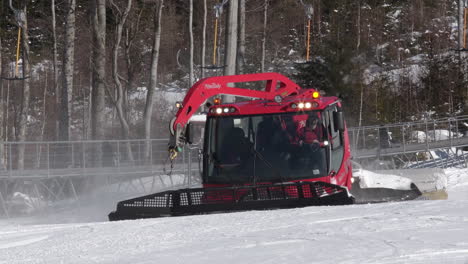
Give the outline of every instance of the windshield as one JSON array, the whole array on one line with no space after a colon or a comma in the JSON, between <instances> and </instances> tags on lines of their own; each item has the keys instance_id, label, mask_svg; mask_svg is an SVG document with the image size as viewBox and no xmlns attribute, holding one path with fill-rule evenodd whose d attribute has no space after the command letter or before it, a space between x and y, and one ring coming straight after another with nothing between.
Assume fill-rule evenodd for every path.
<instances>
[{"instance_id":1,"label":"windshield","mask_svg":"<svg viewBox=\"0 0 468 264\"><path fill-rule=\"evenodd\" d=\"M225 117L212 117L208 119L205 138L204 183L225 183L280 182L321 177L328 175L326 148L320 147L326 137L326 131L323 127L321 113L317 111L310 112L290 113L266 115Z\"/></svg>"}]
</instances>

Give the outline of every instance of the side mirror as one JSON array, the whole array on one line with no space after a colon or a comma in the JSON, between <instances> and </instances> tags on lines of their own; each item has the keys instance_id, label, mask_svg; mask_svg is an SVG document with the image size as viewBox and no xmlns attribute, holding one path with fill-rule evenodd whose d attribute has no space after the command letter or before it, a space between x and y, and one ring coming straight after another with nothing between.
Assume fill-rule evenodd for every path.
<instances>
[{"instance_id":1,"label":"side mirror","mask_svg":"<svg viewBox=\"0 0 468 264\"><path fill-rule=\"evenodd\" d=\"M193 127L192 123L188 123L186 126L185 135L186 142L189 144L192 144L193 142L193 132L192 134Z\"/></svg>"},{"instance_id":2,"label":"side mirror","mask_svg":"<svg viewBox=\"0 0 468 264\"><path fill-rule=\"evenodd\" d=\"M337 112L333 112L333 118L335 131L344 131L345 127L344 122L344 117L343 112L339 111Z\"/></svg>"}]
</instances>

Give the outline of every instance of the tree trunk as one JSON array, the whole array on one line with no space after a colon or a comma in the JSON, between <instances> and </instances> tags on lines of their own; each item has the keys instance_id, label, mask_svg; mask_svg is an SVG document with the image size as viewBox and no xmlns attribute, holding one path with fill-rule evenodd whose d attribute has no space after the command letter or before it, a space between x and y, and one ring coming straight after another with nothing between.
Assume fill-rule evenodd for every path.
<instances>
[{"instance_id":1,"label":"tree trunk","mask_svg":"<svg viewBox=\"0 0 468 264\"><path fill-rule=\"evenodd\" d=\"M150 71L150 78L146 101L145 109L144 114L144 128L145 126L144 135L145 139L149 140L151 137L151 122L152 116L155 97L155 91L157 84L158 63L159 57L161 35L161 31L162 27L161 23L162 11L164 3L164 0L159 0L159 6L155 8L154 17L154 22L155 32L153 41L152 54L151 66ZM149 141L148 144L145 144L145 159L149 161L150 155Z\"/></svg>"},{"instance_id":2,"label":"tree trunk","mask_svg":"<svg viewBox=\"0 0 468 264\"><path fill-rule=\"evenodd\" d=\"M4 116L4 102L5 104L4 95L5 95L3 87L3 79L0 78L0 170L5 168L4 163L4 146L3 142L4 138L4 125L5 121ZM3 76L2 51L2 40L0 35L0 76Z\"/></svg>"},{"instance_id":3,"label":"tree trunk","mask_svg":"<svg viewBox=\"0 0 468 264\"><path fill-rule=\"evenodd\" d=\"M25 142L26 140L28 117L29 113L30 97L30 78L25 78L23 81L23 96L21 104L19 121L18 124L19 129L18 134L18 142ZM21 21L22 27L21 34L22 32L22 38L23 52L22 56L23 62L22 72L25 77L30 74L30 68L29 53L30 55L29 38L27 20L26 11L27 9L26 4L21 12L24 12L24 21ZM18 153L17 168L20 170L24 169L24 162L25 144L18 144Z\"/></svg>"},{"instance_id":4,"label":"tree trunk","mask_svg":"<svg viewBox=\"0 0 468 264\"><path fill-rule=\"evenodd\" d=\"M40 133L40 139L39 139L41 142L44 141L45 127L46 127L47 119L47 110L46 105L47 99L48 77L47 72L45 72L45 81L43 89L43 97L42 114L42 123ZM39 148L39 152L36 156L35 168L38 169L40 168L40 164L43 146L43 144L40 144Z\"/></svg>"},{"instance_id":5,"label":"tree trunk","mask_svg":"<svg viewBox=\"0 0 468 264\"><path fill-rule=\"evenodd\" d=\"M204 78L205 76L205 66L206 46L206 37L207 17L207 0L203 0L203 11L204 9L203 18L202 38L201 63L201 78Z\"/></svg>"},{"instance_id":6,"label":"tree trunk","mask_svg":"<svg viewBox=\"0 0 468 264\"><path fill-rule=\"evenodd\" d=\"M125 37L125 57L127 74L126 91L123 98L123 104L124 112L127 113L127 121L130 118L129 113L130 112L128 102L128 94L130 90L134 87L135 77L135 67L134 63L132 59L131 51L133 46L133 43L138 33L142 14L145 8L146 7L142 7L138 14L136 21L129 24L127 22Z\"/></svg>"},{"instance_id":7,"label":"tree trunk","mask_svg":"<svg viewBox=\"0 0 468 264\"><path fill-rule=\"evenodd\" d=\"M239 0L239 42L238 46L237 65L237 71L236 69L237 74L241 74L244 72L245 58L246 45L245 24L245 8L246 0Z\"/></svg>"},{"instance_id":8,"label":"tree trunk","mask_svg":"<svg viewBox=\"0 0 468 264\"><path fill-rule=\"evenodd\" d=\"M92 116L92 120L91 124L92 128L92 139L103 139L104 135L104 124L105 120L104 116L105 106L105 78L106 72L105 68L106 62L106 55L105 57L106 49L106 5L105 0L93 0L94 7L93 10L93 38L94 42L93 59L93 95Z\"/></svg>"},{"instance_id":9,"label":"tree trunk","mask_svg":"<svg viewBox=\"0 0 468 264\"><path fill-rule=\"evenodd\" d=\"M268 4L269 0L265 0L264 5L264 17L262 41L262 46L261 65L261 72L264 72L265 70L265 66L266 48L266 32L267 26Z\"/></svg>"},{"instance_id":10,"label":"tree trunk","mask_svg":"<svg viewBox=\"0 0 468 264\"><path fill-rule=\"evenodd\" d=\"M189 0L189 27L190 47L190 54L189 69L190 67L189 74L189 87L193 86L194 80L194 46L193 27L193 0Z\"/></svg>"},{"instance_id":11,"label":"tree trunk","mask_svg":"<svg viewBox=\"0 0 468 264\"><path fill-rule=\"evenodd\" d=\"M458 23L458 49L460 50L464 48L464 16L465 6L464 1L466 0L458 0L458 8L459 12Z\"/></svg>"},{"instance_id":12,"label":"tree trunk","mask_svg":"<svg viewBox=\"0 0 468 264\"><path fill-rule=\"evenodd\" d=\"M465 41L464 37L464 33L465 13L465 0L458 0L459 17L458 20L458 49L460 50L464 48L464 41ZM468 73L467 72L468 65L465 61L466 56L465 52L459 52L459 66L460 70L463 75L463 80L467 80ZM467 86L465 93L465 109L468 109L468 88Z\"/></svg>"},{"instance_id":13,"label":"tree trunk","mask_svg":"<svg viewBox=\"0 0 468 264\"><path fill-rule=\"evenodd\" d=\"M225 52L224 62L225 61L224 75L234 75L236 72L237 43L238 33L238 1L232 0L229 3L226 22L226 31ZM234 102L235 96L225 96L223 101L227 103Z\"/></svg>"},{"instance_id":14,"label":"tree trunk","mask_svg":"<svg viewBox=\"0 0 468 264\"><path fill-rule=\"evenodd\" d=\"M105 96L106 86L105 85L106 69L106 0L92 0L93 41L94 45L92 60L93 75L91 124L91 137L95 140L102 140L105 136ZM96 165L101 165L103 156L102 147L100 144L96 144L94 154L95 156L94 161Z\"/></svg>"},{"instance_id":15,"label":"tree trunk","mask_svg":"<svg viewBox=\"0 0 468 264\"><path fill-rule=\"evenodd\" d=\"M317 4L317 9L316 16L315 16L317 19L317 33L318 43L321 44L321 39L322 41L321 34L321 5L321 1L318 1Z\"/></svg>"},{"instance_id":16,"label":"tree trunk","mask_svg":"<svg viewBox=\"0 0 468 264\"><path fill-rule=\"evenodd\" d=\"M60 112L60 120L59 139L63 141L69 140L70 134L70 128L72 109L73 80L74 74L74 68L75 22L75 12L76 0L67 0L66 5L67 11L65 27L65 40L63 70L63 81L61 97Z\"/></svg>"},{"instance_id":17,"label":"tree trunk","mask_svg":"<svg viewBox=\"0 0 468 264\"><path fill-rule=\"evenodd\" d=\"M59 139L60 123L59 112L60 114L60 91L58 83L58 77L59 79L58 72L58 51L57 46L56 25L55 2L55 0L51 0L52 22L53 45L53 69L54 73L53 80L53 86L55 97L55 107L54 105L56 115L55 126L55 139L57 140Z\"/></svg>"},{"instance_id":18,"label":"tree trunk","mask_svg":"<svg viewBox=\"0 0 468 264\"><path fill-rule=\"evenodd\" d=\"M357 40L356 49L359 54L359 50L361 43L361 1L359 0L357 2L357 11L358 15L357 20Z\"/></svg>"},{"instance_id":19,"label":"tree trunk","mask_svg":"<svg viewBox=\"0 0 468 264\"><path fill-rule=\"evenodd\" d=\"M116 97L114 102L122 129L123 139L129 139L129 127L128 123L124 109L124 98L125 92L123 86L119 78L118 69L118 57L123 30L125 24L129 13L131 8L132 0L128 0L126 8L122 14L112 0L111 2L118 11L121 16L116 18L118 22L117 23L115 31L115 40L113 48L112 70L112 74L115 86L116 92ZM134 161L133 153L132 152L130 143L127 143L126 146L128 159L132 162Z\"/></svg>"},{"instance_id":20,"label":"tree trunk","mask_svg":"<svg viewBox=\"0 0 468 264\"><path fill-rule=\"evenodd\" d=\"M238 2L234 0L230 0L229 3L226 22L226 33L225 56L225 66L224 75L234 75L236 70L237 43L238 31Z\"/></svg>"}]
</instances>

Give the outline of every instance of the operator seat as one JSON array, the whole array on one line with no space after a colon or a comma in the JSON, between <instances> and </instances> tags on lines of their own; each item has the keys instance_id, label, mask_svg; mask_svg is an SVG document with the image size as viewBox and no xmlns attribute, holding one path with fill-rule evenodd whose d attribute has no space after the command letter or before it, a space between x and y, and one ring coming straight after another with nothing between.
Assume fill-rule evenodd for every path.
<instances>
[{"instance_id":1,"label":"operator seat","mask_svg":"<svg viewBox=\"0 0 468 264\"><path fill-rule=\"evenodd\" d=\"M224 138L224 143L222 144L221 163L240 163L248 158L249 150L249 143L245 136L243 129L238 127L232 127L229 131Z\"/></svg>"}]
</instances>

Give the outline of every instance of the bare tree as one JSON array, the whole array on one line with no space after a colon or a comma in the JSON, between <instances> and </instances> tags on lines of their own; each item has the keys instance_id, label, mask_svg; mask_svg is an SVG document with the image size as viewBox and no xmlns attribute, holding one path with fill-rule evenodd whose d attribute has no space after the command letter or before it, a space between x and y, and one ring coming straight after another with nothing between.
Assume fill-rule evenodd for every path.
<instances>
[{"instance_id":1,"label":"bare tree","mask_svg":"<svg viewBox=\"0 0 468 264\"><path fill-rule=\"evenodd\" d=\"M205 66L206 46L206 36L207 16L207 0L203 0L203 10L204 10L203 14L203 18L202 37L202 41L201 60L201 77L204 78L205 76Z\"/></svg>"},{"instance_id":2,"label":"bare tree","mask_svg":"<svg viewBox=\"0 0 468 264\"><path fill-rule=\"evenodd\" d=\"M65 41L64 58L63 81L61 97L60 118L60 123L59 136L60 140L69 140L70 134L70 123L72 111L73 78L74 76L74 62L75 40L75 12L76 0L66 0L66 9L67 11L65 27Z\"/></svg>"},{"instance_id":3,"label":"bare tree","mask_svg":"<svg viewBox=\"0 0 468 264\"><path fill-rule=\"evenodd\" d=\"M118 60L119 56L120 44L122 39L123 29L125 24L132 5L132 0L127 0L127 4L123 12L120 10L119 6L115 4L113 0L110 0L112 5L117 14L116 17L117 23L115 27L115 37L113 46L112 69L112 74L115 86L116 92L116 98L113 98L113 101L116 108L119 119L122 129L124 139L128 139L130 134L129 129L130 131L129 125L127 120L127 116L124 109L124 98L126 93L120 80L121 76L120 78L118 71ZM130 143L126 144L127 148L127 154L130 161L134 160ZM112 97L113 92L109 92L110 96Z\"/></svg>"},{"instance_id":4,"label":"bare tree","mask_svg":"<svg viewBox=\"0 0 468 264\"><path fill-rule=\"evenodd\" d=\"M135 17L130 15L129 16L125 30L125 40L124 44L125 46L124 53L126 64L127 77L126 86L126 91L123 95L123 104L124 112L129 116L128 93L134 86L136 71L139 60L132 55L132 51L134 46L134 42L137 37L140 30L140 24L143 12L146 8L144 4L138 11L135 19L130 19ZM129 118L127 115L127 121Z\"/></svg>"},{"instance_id":5,"label":"bare tree","mask_svg":"<svg viewBox=\"0 0 468 264\"><path fill-rule=\"evenodd\" d=\"M234 75L236 72L237 43L238 35L238 0L230 0L229 2L227 14L226 25L225 51L224 62L225 62L224 75ZM234 102L236 97L226 95L222 97L225 103Z\"/></svg>"},{"instance_id":6,"label":"bare tree","mask_svg":"<svg viewBox=\"0 0 468 264\"><path fill-rule=\"evenodd\" d=\"M151 121L153 110L154 103L155 99L155 91L157 83L158 65L160 50L161 33L162 27L161 23L162 11L164 4L164 0L159 0L159 4L154 10L154 22L155 32L153 40L152 55L150 73L150 78L147 95L145 108L144 115L144 138L149 140L151 136ZM145 157L147 161L150 156L150 149L147 143L145 146Z\"/></svg>"},{"instance_id":7,"label":"bare tree","mask_svg":"<svg viewBox=\"0 0 468 264\"><path fill-rule=\"evenodd\" d=\"M11 0L9 2L10 8L13 12L15 21L21 32L22 39L21 43L23 47L22 60L22 69L23 77L25 77L29 74L30 70L30 66L29 55L30 51L29 42L29 38L27 20L27 1L24 5L23 9L17 9L13 7ZM23 142L26 140L27 128L27 123L29 111L30 97L30 82L29 78L23 78L23 95L21 104L20 109L20 114L18 122L18 132L17 139L19 142ZM20 170L24 169L24 162L25 144L19 144L18 149L18 153L17 166Z\"/></svg>"},{"instance_id":8,"label":"bare tree","mask_svg":"<svg viewBox=\"0 0 468 264\"><path fill-rule=\"evenodd\" d=\"M105 120L104 116L105 106L105 95L106 87L105 89L106 63L106 0L92 0L92 10L93 40L94 46L92 59L93 59L92 68L93 66L93 79L92 110L91 135L93 139L104 139L104 126Z\"/></svg>"},{"instance_id":9,"label":"bare tree","mask_svg":"<svg viewBox=\"0 0 468 264\"><path fill-rule=\"evenodd\" d=\"M106 0L91 0L92 4L91 8L93 35L93 48L92 65L93 75L91 115L91 135L92 139L104 139L105 135L105 104L106 82L105 84L106 76ZM94 162L98 165L102 164L103 158L103 149L101 144L96 144L94 154Z\"/></svg>"},{"instance_id":10,"label":"bare tree","mask_svg":"<svg viewBox=\"0 0 468 264\"><path fill-rule=\"evenodd\" d=\"M4 121L5 123L4 116L4 111L3 113L4 107L4 100L5 96L3 86L3 80L4 79L0 78L0 169L4 169L4 146L3 142L4 138ZM2 43L1 34L0 36L0 76L3 76L2 51Z\"/></svg>"},{"instance_id":11,"label":"bare tree","mask_svg":"<svg viewBox=\"0 0 468 264\"><path fill-rule=\"evenodd\" d=\"M53 84L55 96L55 109L56 113L60 113L59 105L60 107L60 90L58 84L58 77L59 79L58 70L58 55L57 42L56 25L55 0L51 0L52 22L53 45L53 69L54 73L53 80ZM60 129L59 124L60 124L59 120L60 120L58 116L55 121L55 138L58 139L59 137L59 133Z\"/></svg>"},{"instance_id":12,"label":"bare tree","mask_svg":"<svg viewBox=\"0 0 468 264\"><path fill-rule=\"evenodd\" d=\"M193 0L189 0L189 27L190 47L190 56L189 69L190 67L189 76L189 84L190 88L193 85L194 81L194 46L193 27Z\"/></svg>"},{"instance_id":13,"label":"bare tree","mask_svg":"<svg viewBox=\"0 0 468 264\"><path fill-rule=\"evenodd\" d=\"M268 8L269 0L265 0L264 3L264 15L263 26L262 43L262 47L261 66L261 72L264 72L265 70L265 66L266 48L266 34L268 14Z\"/></svg>"},{"instance_id":14,"label":"bare tree","mask_svg":"<svg viewBox=\"0 0 468 264\"><path fill-rule=\"evenodd\" d=\"M359 49L361 44L361 0L358 0L357 3L357 40L356 49L359 53Z\"/></svg>"},{"instance_id":15,"label":"bare tree","mask_svg":"<svg viewBox=\"0 0 468 264\"><path fill-rule=\"evenodd\" d=\"M245 58L246 41L245 22L245 18L246 20L245 14L246 10L245 8L246 0L239 0L239 40L238 49L236 71L237 74L241 74L244 72Z\"/></svg>"},{"instance_id":16,"label":"bare tree","mask_svg":"<svg viewBox=\"0 0 468 264\"><path fill-rule=\"evenodd\" d=\"M459 0L459 21L458 25L459 43L459 49L464 49L468 48L466 45L466 32L467 28L465 28L466 23L468 22L464 20L468 18L466 12L468 12L468 1L466 0Z\"/></svg>"},{"instance_id":17,"label":"bare tree","mask_svg":"<svg viewBox=\"0 0 468 264\"><path fill-rule=\"evenodd\" d=\"M234 75L236 71L237 44L238 32L238 1L234 0L230 0L228 6L227 16L226 23L226 32L225 51L225 55L224 59L225 63L224 75Z\"/></svg>"}]
</instances>

